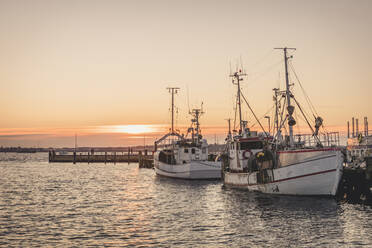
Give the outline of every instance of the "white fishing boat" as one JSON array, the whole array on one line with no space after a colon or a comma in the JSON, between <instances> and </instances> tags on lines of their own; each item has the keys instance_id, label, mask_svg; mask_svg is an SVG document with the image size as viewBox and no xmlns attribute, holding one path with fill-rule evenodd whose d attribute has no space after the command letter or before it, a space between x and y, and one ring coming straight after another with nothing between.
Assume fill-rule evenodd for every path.
<instances>
[{"instance_id":1,"label":"white fishing boat","mask_svg":"<svg viewBox=\"0 0 372 248\"><path fill-rule=\"evenodd\" d=\"M253 114L263 130L262 134L251 130L247 126L247 122L241 120L241 97L245 100L250 110L252 110L240 89L240 82L245 74L237 72L232 75L233 81L238 87L237 101L239 113L240 127L238 133L234 134L229 133L227 140L227 157L224 161L223 178L224 185L243 188L264 193L292 195L322 195L335 196L342 175L343 163L343 155L341 151L336 145L339 141L337 133L323 134L327 143L321 142L319 131L323 121L320 117L315 118L315 131L311 126L301 107L290 90L287 67L288 59L287 52L288 48L283 48L285 61L286 83L286 91L281 91L274 89L275 93L274 100L276 105L275 124L276 134L272 138L264 129L254 113ZM293 127L296 123L293 116L294 108L291 104L292 98L297 105L312 130L311 135L304 136L298 135L293 135ZM282 130L287 121L289 134L282 137ZM282 110L286 109L287 114L279 115L281 113L280 106L282 106ZM283 103L279 105L280 99L283 99Z\"/></svg>"},{"instance_id":2,"label":"white fishing boat","mask_svg":"<svg viewBox=\"0 0 372 248\"><path fill-rule=\"evenodd\" d=\"M171 89L172 97L172 125L171 132L165 135L155 142L154 166L156 174L168 177L186 179L217 179L221 178L221 161L216 161L216 156L213 154L209 154L207 140L202 138L200 127L199 118L203 112L202 109L193 109L190 113L193 117L191 126L188 130L186 136L182 135L174 131L173 119L174 103L173 105L174 94L178 91L175 88ZM191 138L187 138L189 134L191 134ZM167 144L160 145L165 142Z\"/></svg>"}]
</instances>

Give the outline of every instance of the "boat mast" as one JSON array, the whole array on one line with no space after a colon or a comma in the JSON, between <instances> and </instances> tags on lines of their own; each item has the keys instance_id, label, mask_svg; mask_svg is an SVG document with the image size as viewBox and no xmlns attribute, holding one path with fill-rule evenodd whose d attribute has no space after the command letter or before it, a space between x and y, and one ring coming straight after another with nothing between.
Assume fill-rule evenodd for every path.
<instances>
[{"instance_id":1,"label":"boat mast","mask_svg":"<svg viewBox=\"0 0 372 248\"><path fill-rule=\"evenodd\" d=\"M278 101L279 89L277 88L275 88L273 89L274 93L275 109L275 113L274 126L274 130L276 130L275 133L278 133L279 129L279 120L278 105Z\"/></svg>"},{"instance_id":2,"label":"boat mast","mask_svg":"<svg viewBox=\"0 0 372 248\"><path fill-rule=\"evenodd\" d=\"M286 86L287 109L289 115L288 120L289 127L289 131L290 147L292 147L294 146L293 135L293 126L295 123L294 119L292 116L294 109L294 108L291 104L291 100L290 102L291 96L290 87L288 75L288 59L291 58L292 58L292 56L288 57L287 54L287 50L296 50L296 48L289 48L286 47L282 48L274 48L276 49L280 49L284 51L285 72Z\"/></svg>"},{"instance_id":3,"label":"boat mast","mask_svg":"<svg viewBox=\"0 0 372 248\"><path fill-rule=\"evenodd\" d=\"M236 72L234 73L229 76L233 78L232 83L237 85L238 90L237 95L237 101L239 113L239 134L243 133L242 132L242 127L243 123L242 122L241 105L241 96L240 81L243 81L243 78L241 77L248 75L244 73L243 74L241 70L238 71L240 72ZM236 80L236 84L235 82L234 80Z\"/></svg>"},{"instance_id":4,"label":"boat mast","mask_svg":"<svg viewBox=\"0 0 372 248\"><path fill-rule=\"evenodd\" d=\"M191 121L196 125L195 131L196 129L196 141L199 142L200 132L200 128L199 117L204 113L202 109L194 109L189 113L194 117ZM194 140L194 137L193 138Z\"/></svg>"},{"instance_id":5,"label":"boat mast","mask_svg":"<svg viewBox=\"0 0 372 248\"><path fill-rule=\"evenodd\" d=\"M171 96L172 102L172 116L171 131L172 135L174 132L174 95L178 93L178 90L181 88L175 87L167 87L168 91L171 93L172 97Z\"/></svg>"}]
</instances>

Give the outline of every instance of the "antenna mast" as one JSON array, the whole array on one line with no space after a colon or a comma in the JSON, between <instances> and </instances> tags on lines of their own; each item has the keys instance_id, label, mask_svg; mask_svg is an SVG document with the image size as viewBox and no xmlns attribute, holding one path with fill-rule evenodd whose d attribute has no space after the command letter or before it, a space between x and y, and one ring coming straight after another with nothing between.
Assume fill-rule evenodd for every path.
<instances>
[{"instance_id":1,"label":"antenna mast","mask_svg":"<svg viewBox=\"0 0 372 248\"><path fill-rule=\"evenodd\" d=\"M242 70L239 70L239 72L235 72L234 74L230 74L230 77L232 77L232 83L237 85L238 89L237 96L237 100L239 112L239 133L243 132L242 131L242 125L243 125L242 121L241 104L241 96L240 81L243 81L243 76L244 76L248 75L246 73L242 73ZM235 82L236 80L236 84Z\"/></svg>"},{"instance_id":2,"label":"antenna mast","mask_svg":"<svg viewBox=\"0 0 372 248\"><path fill-rule=\"evenodd\" d=\"M172 102L172 115L171 132L173 135L174 131L174 95L178 93L179 87L167 87L167 88L169 92L170 94L171 92L172 98L171 96Z\"/></svg>"},{"instance_id":3,"label":"antenna mast","mask_svg":"<svg viewBox=\"0 0 372 248\"><path fill-rule=\"evenodd\" d=\"M200 134L200 126L199 119L202 114L204 114L203 110L202 109L202 108L198 109L193 109L190 113L194 118L191 120L194 124L195 122L196 129L195 127L196 133L196 141L199 142ZM193 137L192 137L193 139L195 138Z\"/></svg>"},{"instance_id":4,"label":"antenna mast","mask_svg":"<svg viewBox=\"0 0 372 248\"><path fill-rule=\"evenodd\" d=\"M288 119L289 131L290 147L292 147L294 146L293 135L293 127L296 123L292 115L293 115L294 110L294 106L291 105L291 96L289 80L288 75L288 59L294 57L292 56L288 57L287 54L287 50L296 50L296 48L289 48L285 47L283 48L273 48L276 49L280 49L284 51L285 70L286 88L287 107L288 115L289 113Z\"/></svg>"}]
</instances>

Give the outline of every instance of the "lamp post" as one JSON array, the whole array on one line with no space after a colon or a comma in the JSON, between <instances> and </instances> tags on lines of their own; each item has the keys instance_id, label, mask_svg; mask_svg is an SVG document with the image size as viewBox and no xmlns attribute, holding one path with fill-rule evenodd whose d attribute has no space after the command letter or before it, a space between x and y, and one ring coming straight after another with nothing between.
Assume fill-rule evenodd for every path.
<instances>
[{"instance_id":1,"label":"lamp post","mask_svg":"<svg viewBox=\"0 0 372 248\"><path fill-rule=\"evenodd\" d=\"M270 133L270 116L264 116L266 117L263 117L268 119L268 125L269 135Z\"/></svg>"}]
</instances>

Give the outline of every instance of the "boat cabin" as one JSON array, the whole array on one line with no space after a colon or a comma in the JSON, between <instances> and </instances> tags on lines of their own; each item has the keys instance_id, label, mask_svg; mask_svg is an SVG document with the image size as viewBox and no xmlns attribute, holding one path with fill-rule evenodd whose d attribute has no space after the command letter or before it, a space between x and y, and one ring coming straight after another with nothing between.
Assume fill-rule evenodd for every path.
<instances>
[{"instance_id":1,"label":"boat cabin","mask_svg":"<svg viewBox=\"0 0 372 248\"><path fill-rule=\"evenodd\" d=\"M194 160L204 160L204 161L208 160L208 147L207 140L205 139L200 140L198 143L192 142L191 139L185 139L181 140L178 140L173 143L169 149L165 149L158 151L159 161L169 164L184 164Z\"/></svg>"},{"instance_id":2,"label":"boat cabin","mask_svg":"<svg viewBox=\"0 0 372 248\"><path fill-rule=\"evenodd\" d=\"M230 156L229 170L236 172L245 172L255 170L257 170L259 165L264 167L268 167L272 166L272 161L268 163L264 161L268 153L264 153L265 145L267 147L268 141L272 140L272 137L267 137L262 133L253 132L247 131L246 135L242 135L232 138L228 144L229 158Z\"/></svg>"}]
</instances>

